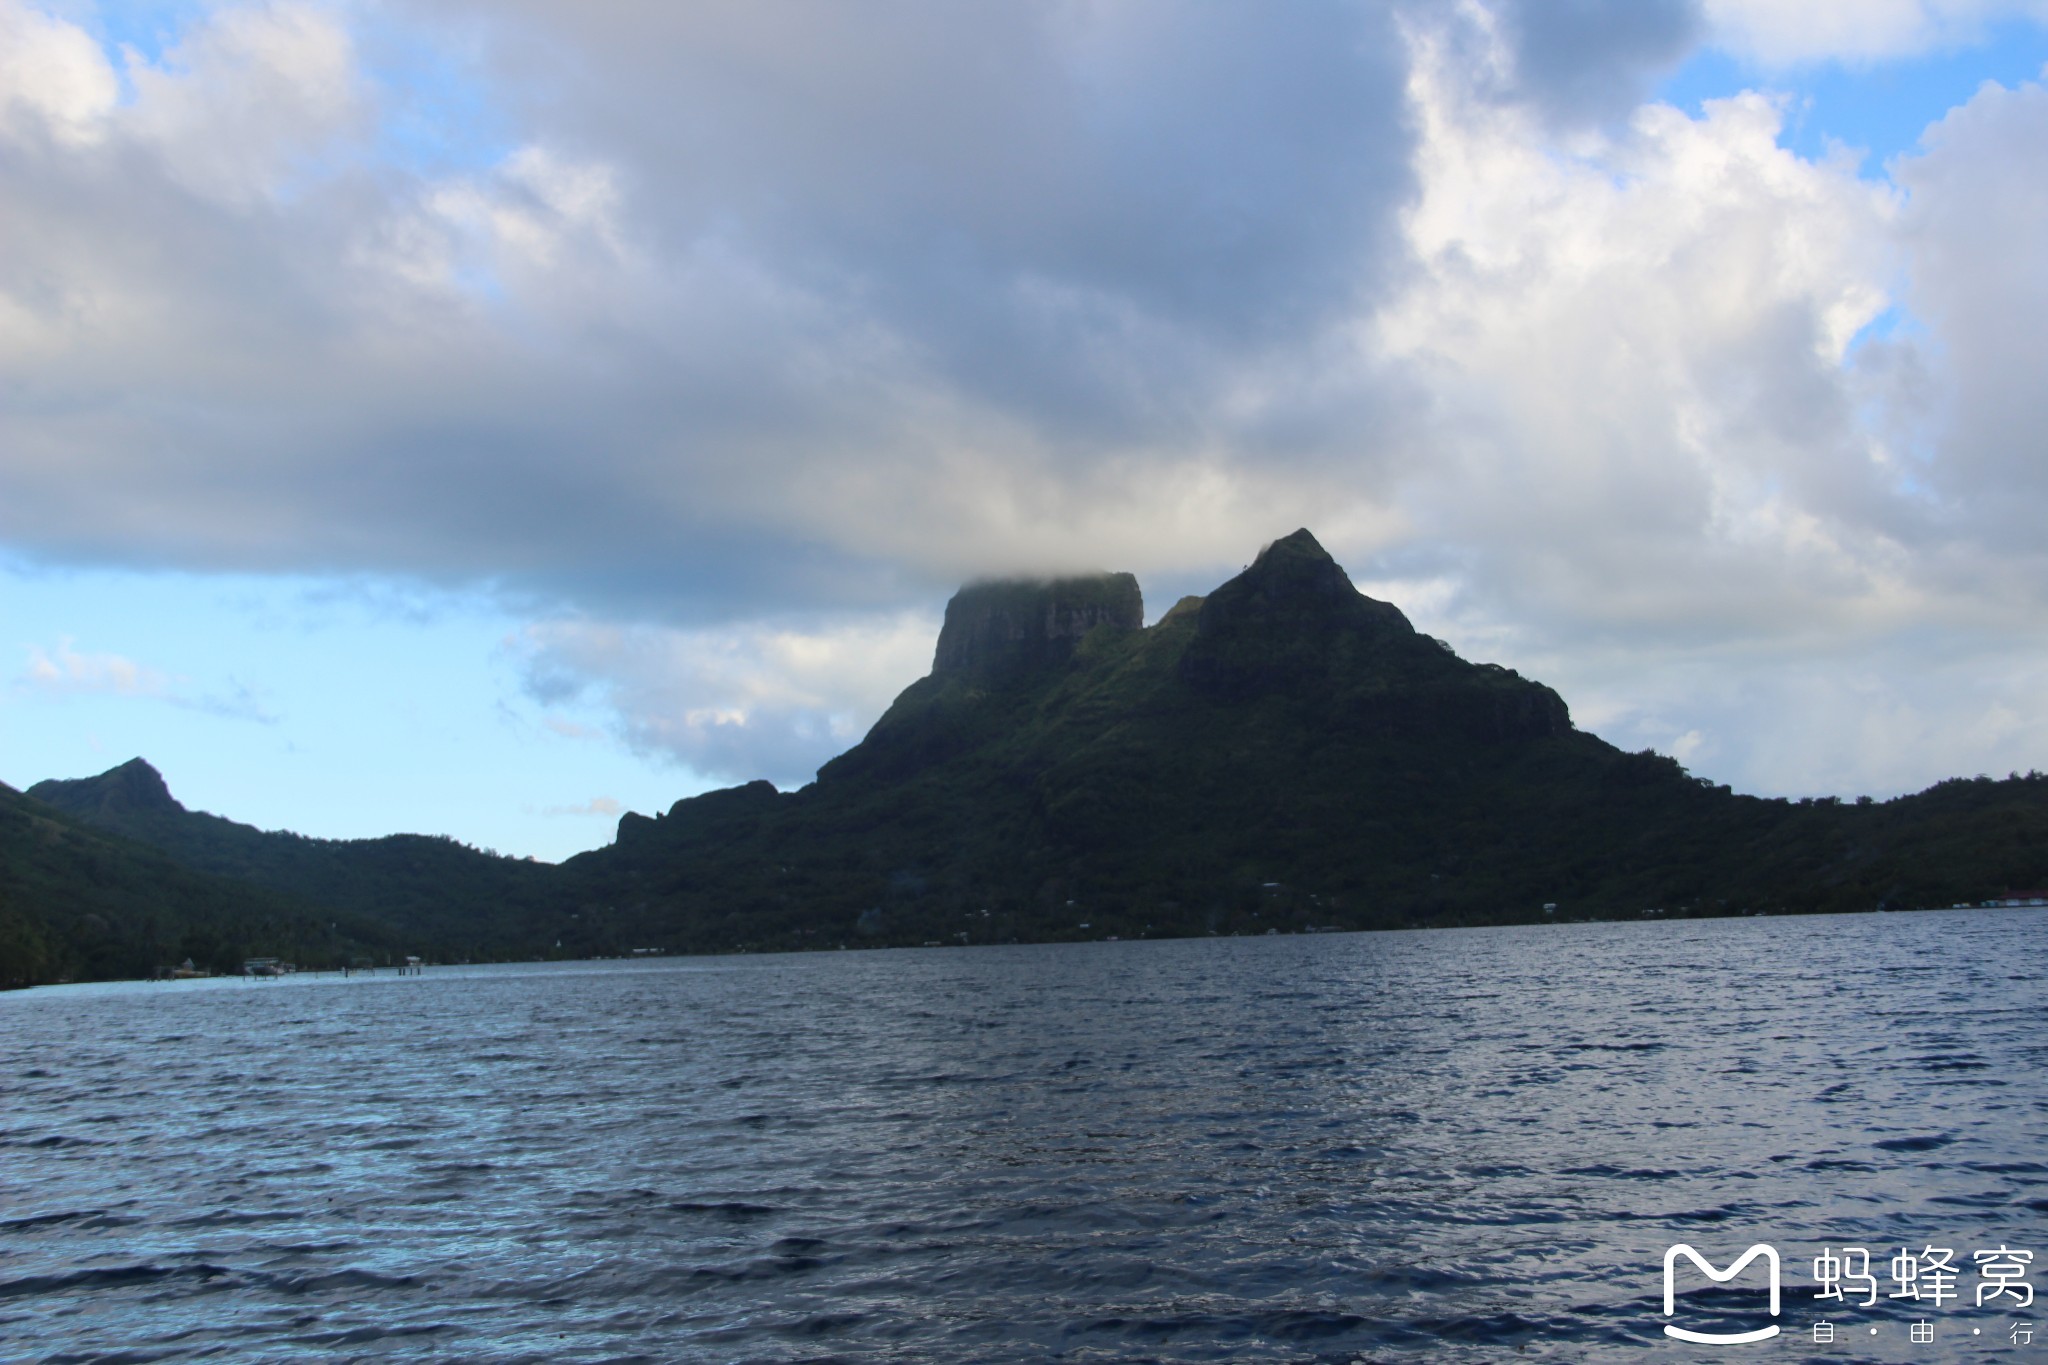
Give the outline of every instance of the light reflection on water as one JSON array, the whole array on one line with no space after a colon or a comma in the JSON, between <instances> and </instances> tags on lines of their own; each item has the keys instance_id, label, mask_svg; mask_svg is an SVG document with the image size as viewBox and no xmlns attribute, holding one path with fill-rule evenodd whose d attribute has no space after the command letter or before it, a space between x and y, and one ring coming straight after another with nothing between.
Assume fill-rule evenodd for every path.
<instances>
[{"instance_id":1,"label":"light reflection on water","mask_svg":"<svg viewBox=\"0 0 2048 1365\"><path fill-rule=\"evenodd\" d=\"M1661 1260L1667 1244L1691 1241L1722 1265L1755 1240L1786 1253L1786 1338L1749 1353L1795 1358L1815 1313L1805 1264L1822 1244L2018 1246L2048 1254L2048 916L2020 910L436 969L422 975L74 987L0 995L0 1358L304 1358L762 1360L1562 1360L1727 1358L1661 1340ZM1853 1359L1978 1359L1962 1337L2003 1317L1949 1304L1943 1346L1906 1348L1907 1313L1890 1303L1834 1316L1884 1330ZM1752 1298L1726 1290L1687 1298L1698 1323L1754 1313Z\"/></svg>"}]
</instances>

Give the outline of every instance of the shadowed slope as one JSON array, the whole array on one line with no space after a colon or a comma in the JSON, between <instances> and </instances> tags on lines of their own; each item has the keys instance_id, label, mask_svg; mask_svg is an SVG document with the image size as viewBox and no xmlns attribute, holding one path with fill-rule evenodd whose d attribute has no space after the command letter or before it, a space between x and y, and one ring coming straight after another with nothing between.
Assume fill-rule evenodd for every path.
<instances>
[{"instance_id":1,"label":"shadowed slope","mask_svg":"<svg viewBox=\"0 0 2048 1365\"><path fill-rule=\"evenodd\" d=\"M379 928L282 893L194 870L156 848L92 828L54 808L0 785L0 988L52 981L147 976L157 967L194 959L203 969L230 971L251 955L281 956L307 965L346 960L355 953L388 951L392 942ZM112 784L147 797L147 785L131 771Z\"/></svg>"},{"instance_id":2,"label":"shadowed slope","mask_svg":"<svg viewBox=\"0 0 2048 1365\"><path fill-rule=\"evenodd\" d=\"M1395 606L1364 597L1305 529L1269 545L1250 568L1203 599L1187 599L1147 630L1129 608L1101 615L1076 636L1060 603L1119 600L1136 589L1109 578L972 586L954 600L933 674L908 687L860 745L824 767L813 787L783 795L763 784L679 802L662 818L627 817L616 847L571 861L592 915L616 933L710 946L1032 939L1537 919L1553 903L1567 916L1842 908L1974 898L2036 871L1966 851L1985 817L1954 811L1940 840L1919 817L1933 795L1875 807L1805 806L1738 796L1691 778L1671 759L1623 752L1574 728L1557 694L1502 667L1467 662L1411 626ZM2048 833L2040 790L2001 787L1984 798L2021 809L2026 828Z\"/></svg>"},{"instance_id":3,"label":"shadowed slope","mask_svg":"<svg viewBox=\"0 0 2048 1365\"><path fill-rule=\"evenodd\" d=\"M38 782L27 794L91 825L158 848L189 867L216 876L244 881L342 912L370 916L391 927L413 951L466 956L499 949L501 945L541 942L546 931L538 922L542 908L557 904L551 866L487 854L442 837L400 834L361 840L322 840L285 832L270 832L181 806L154 768L139 757L95 777Z\"/></svg>"},{"instance_id":4,"label":"shadowed slope","mask_svg":"<svg viewBox=\"0 0 2048 1365\"><path fill-rule=\"evenodd\" d=\"M2048 779L1956 781L1886 804L1797 803L1744 797L1692 778L1671 758L1623 752L1575 727L1556 693L1503 667L1465 662L1386 603L1363 596L1306 529L1269 544L1244 573L1145 627L1137 583L1127 575L973 584L952 599L929 675L906 688L864 740L791 794L762 781L677 802L662 816L625 815L614 845L548 869L413 835L342 843L271 834L183 809L140 761L83 782L39 784L34 793L189 863L367 914L412 936L472 954L598 955L648 947L704 950L1280 931L1509 921L1566 918L1942 906L2048 880Z\"/></svg>"}]
</instances>

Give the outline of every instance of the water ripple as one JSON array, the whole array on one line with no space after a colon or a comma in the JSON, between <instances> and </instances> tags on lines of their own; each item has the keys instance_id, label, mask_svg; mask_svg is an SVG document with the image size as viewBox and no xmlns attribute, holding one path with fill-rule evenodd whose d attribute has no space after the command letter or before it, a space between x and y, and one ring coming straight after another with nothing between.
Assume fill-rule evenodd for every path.
<instances>
[{"instance_id":1,"label":"water ripple","mask_svg":"<svg viewBox=\"0 0 2048 1365\"><path fill-rule=\"evenodd\" d=\"M1963 912L433 970L422 976L68 987L0 996L0 1358L87 1362L161 1360L1298 1361L1632 1360L1660 1337L1663 1248L1691 1240L1723 1260L1754 1239L1784 1245L1790 1269L1821 1244L2048 1247L2048 1058L2039 972L2048 917L2024 912ZM1683 1298L1710 1322L1737 1295L1718 1289Z\"/></svg>"}]
</instances>

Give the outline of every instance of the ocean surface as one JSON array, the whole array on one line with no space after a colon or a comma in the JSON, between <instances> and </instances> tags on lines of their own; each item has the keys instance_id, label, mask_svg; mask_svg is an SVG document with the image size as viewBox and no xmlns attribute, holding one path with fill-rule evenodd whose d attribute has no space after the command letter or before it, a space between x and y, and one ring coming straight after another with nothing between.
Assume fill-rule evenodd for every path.
<instances>
[{"instance_id":1,"label":"ocean surface","mask_svg":"<svg viewBox=\"0 0 2048 1365\"><path fill-rule=\"evenodd\" d=\"M0 995L0 1360L965 1361L2038 1360L2048 1365L2048 1303L2019 1307L2017 1283L1978 1274L1975 1250L2031 1251L2026 1288L2048 1275L2048 912L2004 910L430 969L423 975L59 987ZM1768 1316L1763 1260L1718 1287L1681 1260L1673 1317L1664 1316L1663 1257L1680 1242L1721 1268L1758 1242L1782 1257L1782 1313ZM1899 1249L1953 1249L1955 1300L1892 1299ZM1865 1246L1880 1299L1816 1300L1815 1257ZM1705 1332L1783 1327L1752 1347L1686 1346L1662 1333L1677 1324Z\"/></svg>"}]
</instances>

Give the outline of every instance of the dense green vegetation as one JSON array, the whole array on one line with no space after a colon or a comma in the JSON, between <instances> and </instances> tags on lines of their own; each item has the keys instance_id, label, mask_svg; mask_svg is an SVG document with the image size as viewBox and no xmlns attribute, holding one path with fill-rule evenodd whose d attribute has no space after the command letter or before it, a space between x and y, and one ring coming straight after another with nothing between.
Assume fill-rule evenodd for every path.
<instances>
[{"instance_id":1,"label":"dense green vegetation","mask_svg":"<svg viewBox=\"0 0 2048 1365\"><path fill-rule=\"evenodd\" d=\"M210 814L188 811L173 798L160 774L138 758L90 779L36 783L27 795L97 827L162 851L184 866L210 875L248 883L379 926L406 951L446 958L485 957L539 942L545 909L559 902L553 866L488 854L443 837L396 835L364 840L321 840L286 832L266 832Z\"/></svg>"},{"instance_id":2,"label":"dense green vegetation","mask_svg":"<svg viewBox=\"0 0 2048 1365\"><path fill-rule=\"evenodd\" d=\"M1187 599L1149 630L1105 621L1061 649L971 655L940 641L941 667L906 691L861 745L824 767L816 784L787 795L761 784L682 801L658 821L627 817L616 846L568 864L584 904L583 941L696 948L1024 940L1473 923L1560 918L1870 909L1974 901L2043 876L2048 789L2039 779L1954 783L1883 805L1798 804L1742 797L1691 778L1671 759L1625 752L1571 728L1565 705L1552 691L1497 666L1469 664L1412 628L1396 608L1360 596L1310 535L1299 531L1206 599ZM948 628L997 614L1025 624L1046 613L1010 596L949 607Z\"/></svg>"},{"instance_id":3,"label":"dense green vegetation","mask_svg":"<svg viewBox=\"0 0 2048 1365\"><path fill-rule=\"evenodd\" d=\"M336 942L349 922L410 952L472 957L1026 941L1619 917L1839 911L1950 905L2048 881L2048 778L1955 780L1889 803L1792 802L1744 797L1694 779L1670 758L1622 751L1574 728L1557 694L1502 667L1470 664L1414 629L1396 608L1361 596L1306 530L1272 544L1245 573L1147 627L1129 575L967 587L949 604L932 674L907 688L866 739L793 794L760 782L680 801L661 817L624 816L615 845L555 867L494 857L441 838L316 841L184 810L140 760L89 780L39 784L30 794L161 854L102 839L16 796L0 839L0 975L110 974L206 951L318 955L303 906L320 905ZM53 827L66 858L36 861L30 854Z\"/></svg>"},{"instance_id":4,"label":"dense green vegetation","mask_svg":"<svg viewBox=\"0 0 2048 1365\"><path fill-rule=\"evenodd\" d=\"M190 959L203 970L234 971L249 956L274 955L315 967L391 951L393 937L385 927L290 896L188 868L157 849L94 829L0 785L0 988L63 979L99 979L148 976L158 967Z\"/></svg>"}]
</instances>

